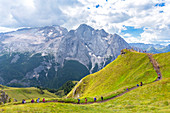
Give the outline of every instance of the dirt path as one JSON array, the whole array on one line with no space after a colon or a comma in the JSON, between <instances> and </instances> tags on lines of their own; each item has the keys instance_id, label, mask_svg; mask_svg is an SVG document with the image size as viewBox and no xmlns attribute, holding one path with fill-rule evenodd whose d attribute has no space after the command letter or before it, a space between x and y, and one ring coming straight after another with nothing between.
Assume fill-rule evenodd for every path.
<instances>
[{"instance_id":1,"label":"dirt path","mask_svg":"<svg viewBox=\"0 0 170 113\"><path fill-rule=\"evenodd\" d=\"M139 87L136 86L132 88L127 90L124 92L120 94L105 100L101 101L94 102L82 103L80 104L87 104L100 103L106 102L115 98L119 97L128 92L137 88Z\"/></svg>"},{"instance_id":2,"label":"dirt path","mask_svg":"<svg viewBox=\"0 0 170 113\"><path fill-rule=\"evenodd\" d=\"M151 56L154 54L149 53L145 53L147 54L149 58L151 63L152 63L155 70L158 76L160 75L160 79L158 79L155 81L162 79L162 74L161 74L159 65L156 60Z\"/></svg>"},{"instance_id":3,"label":"dirt path","mask_svg":"<svg viewBox=\"0 0 170 113\"><path fill-rule=\"evenodd\" d=\"M155 70L158 76L159 73L160 75L160 79L155 80L154 82L155 82L162 79L162 75L159 68L160 68L157 62L152 56L154 54L146 53L149 58L151 63L152 63ZM136 86L132 88L127 90L124 92L120 94L118 94L118 95L108 99L101 101L94 102L80 103L79 105L91 104L96 103L101 103L106 102L115 98L119 97L128 92L137 88L139 88ZM54 101L46 101L46 103L55 102L62 103L66 103L65 101L52 100ZM78 103L68 102L67 102L68 103L76 104ZM142 86L138 86L140 87Z\"/></svg>"},{"instance_id":4,"label":"dirt path","mask_svg":"<svg viewBox=\"0 0 170 113\"><path fill-rule=\"evenodd\" d=\"M106 102L113 99L117 97L119 97L128 92L137 88L139 87L136 86L132 88L127 90L124 92L111 98L101 101L94 102L80 103L78 104L80 105L84 104L83 105L87 104L100 103ZM65 103L67 102L61 101L53 100L55 101L46 101L46 103L52 102ZM77 104L78 103L68 102L67 103Z\"/></svg>"}]
</instances>

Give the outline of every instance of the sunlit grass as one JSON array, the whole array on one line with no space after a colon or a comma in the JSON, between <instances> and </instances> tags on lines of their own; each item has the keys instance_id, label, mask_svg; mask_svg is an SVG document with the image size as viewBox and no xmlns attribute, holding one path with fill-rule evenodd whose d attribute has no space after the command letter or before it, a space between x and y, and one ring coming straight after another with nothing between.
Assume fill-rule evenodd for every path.
<instances>
[{"instance_id":1,"label":"sunlit grass","mask_svg":"<svg viewBox=\"0 0 170 113\"><path fill-rule=\"evenodd\" d=\"M19 88L7 87L3 89L8 95L10 97L13 99L14 99L14 98L18 100L16 101L21 101L22 99L26 99L26 100L39 98L43 99L41 98L56 98L57 96L55 94L51 93L46 90L43 90L44 94L41 93L43 92L39 91L41 90L33 87L25 88Z\"/></svg>"},{"instance_id":2,"label":"sunlit grass","mask_svg":"<svg viewBox=\"0 0 170 113\"><path fill-rule=\"evenodd\" d=\"M75 95L73 95L74 89L68 94L68 97L75 97L80 96L81 98L90 97L95 97L100 98L100 96L109 97L114 96L123 92L128 88L135 86L141 82L145 83L144 84L152 82L157 79L157 75L147 55L143 53L132 52L126 51L126 53L125 55L121 55L114 61L98 72L95 73L87 76L82 79L75 87L76 88Z\"/></svg>"},{"instance_id":3,"label":"sunlit grass","mask_svg":"<svg viewBox=\"0 0 170 113\"><path fill-rule=\"evenodd\" d=\"M160 81L145 85L129 92L121 96L107 102L103 103L96 103L88 105L69 104L65 103L55 103L57 102L49 103L31 103L16 105L8 105L0 106L0 111L6 112L9 113L26 112L33 113L37 112L42 113L52 113L50 112L56 113L60 113L58 112L65 113L110 113L114 112L119 113L130 113L134 112L141 113L166 113L170 112L170 86L170 78L165 78L167 79L163 79Z\"/></svg>"}]
</instances>

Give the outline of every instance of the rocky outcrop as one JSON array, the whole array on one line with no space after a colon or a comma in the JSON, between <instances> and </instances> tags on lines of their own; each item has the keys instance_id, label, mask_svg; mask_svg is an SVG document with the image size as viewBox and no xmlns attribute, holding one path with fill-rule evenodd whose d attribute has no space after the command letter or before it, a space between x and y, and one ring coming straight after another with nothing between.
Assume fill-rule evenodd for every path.
<instances>
[{"instance_id":1,"label":"rocky outcrop","mask_svg":"<svg viewBox=\"0 0 170 113\"><path fill-rule=\"evenodd\" d=\"M0 104L4 103L4 104L8 102L9 102L10 97L4 92L5 91L0 90Z\"/></svg>"}]
</instances>

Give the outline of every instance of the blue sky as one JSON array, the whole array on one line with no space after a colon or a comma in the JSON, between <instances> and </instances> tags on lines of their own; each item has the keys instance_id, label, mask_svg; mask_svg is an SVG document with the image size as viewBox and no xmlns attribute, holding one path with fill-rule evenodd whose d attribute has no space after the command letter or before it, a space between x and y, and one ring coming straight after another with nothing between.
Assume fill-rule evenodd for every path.
<instances>
[{"instance_id":1,"label":"blue sky","mask_svg":"<svg viewBox=\"0 0 170 113\"><path fill-rule=\"evenodd\" d=\"M122 35L127 34L131 34L131 36L136 37L140 37L140 34L144 32L143 28L135 28L132 26L123 26L127 29L121 31ZM125 36L125 38L127 37L129 36Z\"/></svg>"},{"instance_id":2,"label":"blue sky","mask_svg":"<svg viewBox=\"0 0 170 113\"><path fill-rule=\"evenodd\" d=\"M165 5L165 3L163 2L161 3L156 3L155 6L158 7L164 7Z\"/></svg>"},{"instance_id":3,"label":"blue sky","mask_svg":"<svg viewBox=\"0 0 170 113\"><path fill-rule=\"evenodd\" d=\"M22 27L32 27L52 25L59 25L68 29L75 29L81 24L87 24L91 26L96 29L104 29L111 34L116 33L122 36L127 42L131 42L135 43L140 42L146 43L163 44L169 44L170 42L170 10L170 0L14 0L0 0L0 32L4 32L8 31L15 30Z\"/></svg>"}]
</instances>

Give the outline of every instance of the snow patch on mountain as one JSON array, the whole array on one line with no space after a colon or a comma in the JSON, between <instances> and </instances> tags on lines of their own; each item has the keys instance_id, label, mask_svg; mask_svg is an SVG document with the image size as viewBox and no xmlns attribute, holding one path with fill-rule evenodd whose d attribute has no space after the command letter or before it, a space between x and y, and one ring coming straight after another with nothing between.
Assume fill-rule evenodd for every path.
<instances>
[{"instance_id":1,"label":"snow patch on mountain","mask_svg":"<svg viewBox=\"0 0 170 113\"><path fill-rule=\"evenodd\" d=\"M20 57L19 55L15 55L13 59L12 58L11 63L16 63L17 61Z\"/></svg>"}]
</instances>

